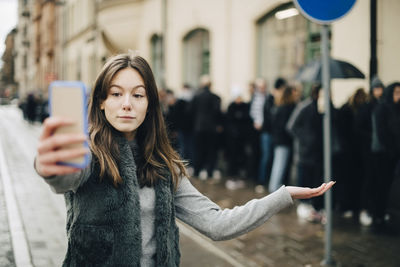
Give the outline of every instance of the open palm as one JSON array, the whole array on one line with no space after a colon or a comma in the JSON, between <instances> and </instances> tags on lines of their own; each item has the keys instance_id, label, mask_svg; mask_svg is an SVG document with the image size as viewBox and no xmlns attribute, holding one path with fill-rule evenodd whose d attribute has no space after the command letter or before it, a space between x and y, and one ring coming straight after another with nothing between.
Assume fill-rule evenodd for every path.
<instances>
[{"instance_id":1,"label":"open palm","mask_svg":"<svg viewBox=\"0 0 400 267\"><path fill-rule=\"evenodd\" d=\"M320 186L316 188L303 187L291 186L287 186L286 188L289 192L293 199L306 199L319 196L323 194L333 186L336 182L332 181L328 182L330 183L324 183Z\"/></svg>"}]
</instances>

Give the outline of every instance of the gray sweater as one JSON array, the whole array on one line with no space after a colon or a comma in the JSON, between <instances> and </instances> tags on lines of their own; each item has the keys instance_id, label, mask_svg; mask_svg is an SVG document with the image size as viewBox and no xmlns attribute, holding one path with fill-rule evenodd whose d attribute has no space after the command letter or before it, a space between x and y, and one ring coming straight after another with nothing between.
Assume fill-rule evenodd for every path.
<instances>
[{"instance_id":1,"label":"gray sweater","mask_svg":"<svg viewBox=\"0 0 400 267\"><path fill-rule=\"evenodd\" d=\"M231 239L248 232L264 223L273 215L293 203L291 196L284 186L278 190L267 196L260 199L254 199L241 206L234 207L233 209L222 209L208 198L200 193L190 182L188 178L184 177L180 181L174 197L176 212L176 217L208 237L215 241ZM155 213L154 215L155 197L155 192L153 188L143 187L139 191L141 210L142 244L142 251L141 266L155 266L154 257L156 249L156 244L154 227ZM87 168L78 173L69 175L59 176L44 179L56 193L64 193L71 190L75 192L83 181L82 177L87 177L86 173L90 170Z\"/></svg>"}]
</instances>

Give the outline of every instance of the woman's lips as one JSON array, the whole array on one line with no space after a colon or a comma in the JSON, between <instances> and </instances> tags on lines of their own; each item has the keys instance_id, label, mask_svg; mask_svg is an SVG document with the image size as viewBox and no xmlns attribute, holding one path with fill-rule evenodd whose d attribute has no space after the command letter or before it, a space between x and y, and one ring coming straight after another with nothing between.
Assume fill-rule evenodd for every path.
<instances>
[{"instance_id":1,"label":"woman's lips","mask_svg":"<svg viewBox=\"0 0 400 267\"><path fill-rule=\"evenodd\" d=\"M120 116L117 118L126 119L134 119L134 117L132 116Z\"/></svg>"}]
</instances>

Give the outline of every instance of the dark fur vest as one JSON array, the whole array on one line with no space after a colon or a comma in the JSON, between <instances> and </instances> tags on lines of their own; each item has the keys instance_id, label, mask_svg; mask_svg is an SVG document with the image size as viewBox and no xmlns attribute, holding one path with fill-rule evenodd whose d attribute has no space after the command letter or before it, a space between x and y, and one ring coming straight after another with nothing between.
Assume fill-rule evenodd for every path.
<instances>
[{"instance_id":1,"label":"dark fur vest","mask_svg":"<svg viewBox=\"0 0 400 267\"><path fill-rule=\"evenodd\" d=\"M76 193L70 192L65 194L67 209L67 226L68 248L63 266L79 267L104 266L140 266L140 260L142 252L140 206L138 191L139 186L136 173L136 164L129 144L125 141L119 140L120 154L119 170L124 183L115 188L108 179L99 180L99 167L93 163L91 174L85 183L79 187ZM156 201L155 206L155 233L157 246L156 253L156 266L179 266L180 257L179 246L179 231L175 222L175 212L173 187L169 174L168 179L158 182L155 186Z\"/></svg>"}]
</instances>

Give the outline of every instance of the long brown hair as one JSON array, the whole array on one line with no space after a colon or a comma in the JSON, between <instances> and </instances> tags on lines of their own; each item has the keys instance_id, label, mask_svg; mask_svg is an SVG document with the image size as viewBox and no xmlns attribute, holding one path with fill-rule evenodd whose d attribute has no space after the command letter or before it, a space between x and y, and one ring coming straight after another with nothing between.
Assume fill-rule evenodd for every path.
<instances>
[{"instance_id":1,"label":"long brown hair","mask_svg":"<svg viewBox=\"0 0 400 267\"><path fill-rule=\"evenodd\" d=\"M350 96L348 101L349 105L353 111L353 112L357 112L358 108L362 105L367 102L368 98L368 96L364 89L363 88L359 88Z\"/></svg>"},{"instance_id":2,"label":"long brown hair","mask_svg":"<svg viewBox=\"0 0 400 267\"><path fill-rule=\"evenodd\" d=\"M135 137L139 148L140 158L137 170L138 178L141 185L153 186L160 179L165 179L165 169L170 172L174 184L176 189L177 182L182 175L187 176L186 170L183 162L177 153L170 144L160 106L157 88L152 71L146 60L139 56L128 54L120 54L109 59L104 66L96 79L89 103L89 132L91 144L91 149L100 166L100 178L108 177L116 187L123 182L118 169L119 151L118 142L115 141L116 136L121 135L107 121L103 110L99 107L107 97L111 82L115 75L121 70L127 68L131 68L137 71L143 79L148 100L148 105L146 117L142 124L138 128Z\"/></svg>"},{"instance_id":3,"label":"long brown hair","mask_svg":"<svg viewBox=\"0 0 400 267\"><path fill-rule=\"evenodd\" d=\"M291 86L286 86L282 89L281 94L279 94L276 98L275 96L274 102L276 106L288 105L293 104L295 103L295 99L293 94L294 88Z\"/></svg>"}]
</instances>

